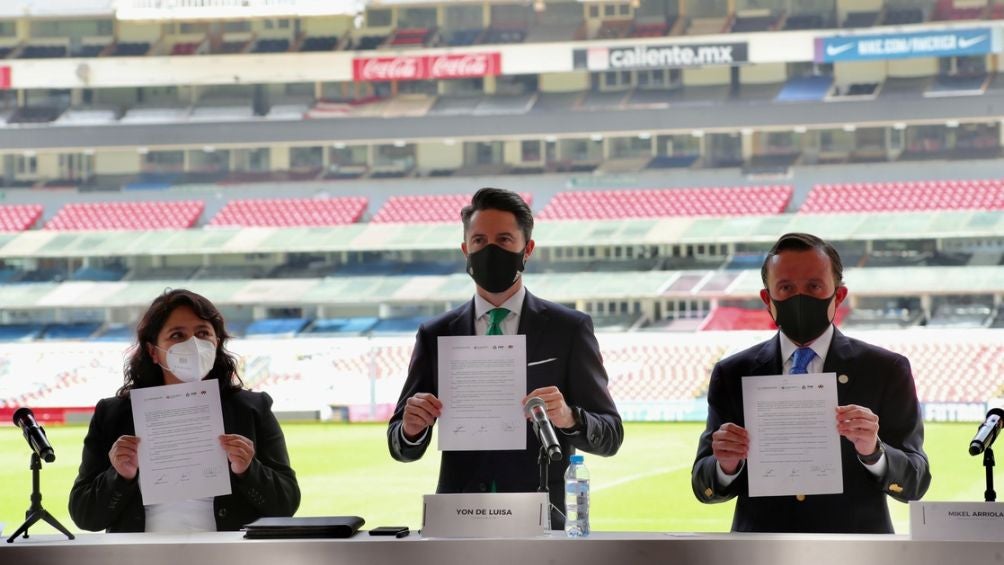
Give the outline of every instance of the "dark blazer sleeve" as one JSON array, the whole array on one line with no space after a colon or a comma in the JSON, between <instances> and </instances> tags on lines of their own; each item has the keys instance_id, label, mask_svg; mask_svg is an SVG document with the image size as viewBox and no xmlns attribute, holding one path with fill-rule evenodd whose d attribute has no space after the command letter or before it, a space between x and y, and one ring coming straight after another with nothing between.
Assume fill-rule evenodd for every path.
<instances>
[{"instance_id":1,"label":"dark blazer sleeve","mask_svg":"<svg viewBox=\"0 0 1004 565\"><path fill-rule=\"evenodd\" d=\"M241 496L262 516L292 516L298 508L301 499L301 495L295 473L291 467L283 433L271 409L273 401L267 393L246 393L251 400L253 406L255 455L244 477L238 477L231 472L231 485L233 493Z\"/></svg>"},{"instance_id":2,"label":"dark blazer sleeve","mask_svg":"<svg viewBox=\"0 0 1004 565\"><path fill-rule=\"evenodd\" d=\"M603 456L615 455L622 443L624 434L622 420L608 389L608 376L604 368L598 342L595 336L591 318L583 314L574 327L569 354L568 369L568 391L563 393L569 405L581 408L583 429L576 433L568 434L568 440L575 448L586 452Z\"/></svg>"},{"instance_id":3,"label":"dark blazer sleeve","mask_svg":"<svg viewBox=\"0 0 1004 565\"><path fill-rule=\"evenodd\" d=\"M423 456L432 440L432 425L427 429L417 445L410 445L404 441L402 428L404 410L407 400L418 392L436 393L434 379L436 359L436 337L423 325L418 329L405 383L393 414L389 422L387 431L388 439L388 447L391 455L395 460L406 462L418 460Z\"/></svg>"},{"instance_id":4,"label":"dark blazer sleeve","mask_svg":"<svg viewBox=\"0 0 1004 565\"><path fill-rule=\"evenodd\" d=\"M90 531L104 530L121 519L122 514L128 510L140 494L138 479L128 480L121 477L111 465L108 454L112 443L126 431L113 429L115 420L111 403L119 403L120 399L103 399L98 402L84 441L81 463L69 497L69 512L72 519L79 528Z\"/></svg>"},{"instance_id":5,"label":"dark blazer sleeve","mask_svg":"<svg viewBox=\"0 0 1004 565\"><path fill-rule=\"evenodd\" d=\"M885 397L881 399L881 413L879 421L879 437L886 452L887 464L886 474L881 478L883 490L895 499L904 502L918 500L926 493L931 481L928 459L923 449L924 429L910 364L905 357L897 356L891 368L890 384L884 390Z\"/></svg>"},{"instance_id":6,"label":"dark blazer sleeve","mask_svg":"<svg viewBox=\"0 0 1004 565\"><path fill-rule=\"evenodd\" d=\"M723 424L728 422L740 423L734 407L725 389L726 383L721 363L717 363L713 368L708 391L708 414L706 428L700 437L698 449L692 471L692 489L698 500L707 503L715 503L728 501L739 494L741 483L745 482L746 469L744 464L735 480L727 486L722 486L717 477L717 460L713 455L711 435Z\"/></svg>"}]
</instances>

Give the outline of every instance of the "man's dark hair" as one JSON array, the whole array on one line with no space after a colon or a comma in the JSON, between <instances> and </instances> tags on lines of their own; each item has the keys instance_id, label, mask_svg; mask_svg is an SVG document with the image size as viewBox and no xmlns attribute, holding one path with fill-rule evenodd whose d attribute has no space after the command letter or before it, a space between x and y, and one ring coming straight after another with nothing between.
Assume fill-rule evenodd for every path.
<instances>
[{"instance_id":1,"label":"man's dark hair","mask_svg":"<svg viewBox=\"0 0 1004 565\"><path fill-rule=\"evenodd\" d=\"M770 260L775 256L784 251L799 251L818 250L823 252L829 257L836 289L843 285L843 268L842 261L836 249L830 244L818 237L807 233L788 233L781 236L769 251L762 264L761 273L764 288L769 288L767 283L768 267Z\"/></svg>"},{"instance_id":2,"label":"man's dark hair","mask_svg":"<svg viewBox=\"0 0 1004 565\"><path fill-rule=\"evenodd\" d=\"M465 240L470 226L471 218L476 211L492 209L512 213L515 217L517 223L524 235L527 243L531 240L534 223L532 212L529 206L518 193L505 189L486 187L478 190L473 196L470 203L462 209L460 214L463 225Z\"/></svg>"}]
</instances>

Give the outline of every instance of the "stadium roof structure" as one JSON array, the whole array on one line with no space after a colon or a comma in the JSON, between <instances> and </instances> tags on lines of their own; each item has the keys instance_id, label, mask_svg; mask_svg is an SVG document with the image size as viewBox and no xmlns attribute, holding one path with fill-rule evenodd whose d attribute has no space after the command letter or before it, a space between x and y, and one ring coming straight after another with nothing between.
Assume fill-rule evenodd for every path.
<instances>
[{"instance_id":1,"label":"stadium roof structure","mask_svg":"<svg viewBox=\"0 0 1004 565\"><path fill-rule=\"evenodd\" d=\"M92 282L80 281L8 285L0 295L0 308L13 310L95 308L143 308L166 288L187 288L213 298L218 305L281 306L441 303L445 306L470 300L474 284L465 273L445 276L352 276L317 279L177 280L123 282ZM730 271L694 271L598 272L526 275L527 286L537 293L557 302L571 303L582 301L654 298L700 300L723 299L745 300L756 299L762 286L758 270ZM978 266L974 267L909 267L848 269L844 278L855 296L902 296L962 294L992 294L1000 291L1004 280L1004 266Z\"/></svg>"},{"instance_id":2,"label":"stadium roof structure","mask_svg":"<svg viewBox=\"0 0 1004 565\"><path fill-rule=\"evenodd\" d=\"M582 221L578 220L540 221L535 228L534 237L540 247L579 247L583 246L771 243L781 234L795 231L810 232L830 241L852 241L1004 237L1004 211L929 211L925 212L841 214L789 214L766 216L603 220ZM374 224L370 223L318 228L217 228L151 231L62 232L45 230L0 234L0 259L23 258L65 258L326 252L456 250L463 239L459 223L415 224Z\"/></svg>"},{"instance_id":3,"label":"stadium roof structure","mask_svg":"<svg viewBox=\"0 0 1004 565\"><path fill-rule=\"evenodd\" d=\"M859 127L887 127L908 119L913 124L943 124L950 120L984 122L1004 115L1004 92L990 91L978 97L979 104L945 103L944 99L925 97L919 89L914 96L876 100L866 103L801 102L797 104L725 102L717 104L705 101L670 105L656 109L615 109L584 112L570 109L529 112L521 115L491 116L433 116L390 119L385 118L353 117L292 121L233 121L220 128L220 122L185 122L158 124L155 129L143 124L118 124L87 127L54 125L29 128L0 128L0 150L92 148L160 148L205 146L252 146L265 144L390 143L403 139L410 142L425 141L521 138L529 136L554 136L558 138L572 138L597 134L633 136L642 130L653 133L734 132L745 127L769 131L788 131L797 127L841 129L849 124Z\"/></svg>"}]
</instances>

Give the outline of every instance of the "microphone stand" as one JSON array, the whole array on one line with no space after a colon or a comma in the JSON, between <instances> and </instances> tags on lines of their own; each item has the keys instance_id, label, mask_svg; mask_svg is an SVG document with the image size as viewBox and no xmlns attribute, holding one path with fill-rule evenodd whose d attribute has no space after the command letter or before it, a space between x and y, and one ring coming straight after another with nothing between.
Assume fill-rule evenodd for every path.
<instances>
[{"instance_id":1,"label":"microphone stand","mask_svg":"<svg viewBox=\"0 0 1004 565\"><path fill-rule=\"evenodd\" d=\"M23 533L25 539L29 538L28 529L30 527L40 520L44 521L54 528L60 531L71 540L75 539L74 535L61 525L56 518L43 508L41 504L40 481L41 460L37 453L32 453L31 457L32 485L33 489L30 498L31 504L30 508L26 511L26 521L7 539L7 543L13 543L16 538Z\"/></svg>"},{"instance_id":2,"label":"microphone stand","mask_svg":"<svg viewBox=\"0 0 1004 565\"><path fill-rule=\"evenodd\" d=\"M539 449L538 457L539 473L539 483L537 492L548 493L549 491L549 468L550 460L542 443Z\"/></svg>"},{"instance_id":3,"label":"microphone stand","mask_svg":"<svg viewBox=\"0 0 1004 565\"><path fill-rule=\"evenodd\" d=\"M985 502L996 502L996 493L994 489L993 476L993 469L995 462L992 449L988 447L984 451L983 465L986 470L986 481Z\"/></svg>"}]
</instances>

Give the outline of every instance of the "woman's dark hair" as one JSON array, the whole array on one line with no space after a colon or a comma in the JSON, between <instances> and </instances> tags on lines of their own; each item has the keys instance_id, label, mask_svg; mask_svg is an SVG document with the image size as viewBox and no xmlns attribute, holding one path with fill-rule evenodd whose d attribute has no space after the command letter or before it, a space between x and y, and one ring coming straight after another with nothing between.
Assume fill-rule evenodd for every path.
<instances>
[{"instance_id":1,"label":"woman's dark hair","mask_svg":"<svg viewBox=\"0 0 1004 565\"><path fill-rule=\"evenodd\" d=\"M241 390L243 384L237 373L237 361L234 355L225 350L225 345L230 336L226 331L223 318L219 311L207 298L185 289L176 289L166 291L155 299L143 316L137 327L137 342L133 345L131 353L125 364L124 373L124 384L117 392L117 396L126 398L132 389L163 385L164 381L162 369L156 364L149 351L147 345L156 345L158 336L171 314L179 307L189 307L199 318L211 323L217 338L216 360L213 367L205 379L218 379L222 393Z\"/></svg>"}]
</instances>

